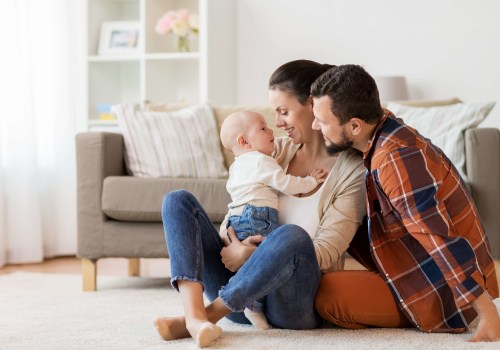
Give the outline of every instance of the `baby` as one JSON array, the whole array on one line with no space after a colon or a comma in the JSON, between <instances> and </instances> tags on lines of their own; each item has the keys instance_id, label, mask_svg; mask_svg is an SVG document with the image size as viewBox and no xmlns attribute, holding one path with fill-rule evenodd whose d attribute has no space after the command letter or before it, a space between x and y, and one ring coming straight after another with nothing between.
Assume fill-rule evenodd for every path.
<instances>
[{"instance_id":1,"label":"baby","mask_svg":"<svg viewBox=\"0 0 500 350\"><path fill-rule=\"evenodd\" d=\"M228 205L229 209L227 227L233 228L239 240L244 240L250 236L259 235L266 236L278 227L278 191L292 196L301 193L307 193L315 189L320 183L324 182L327 172L321 169L316 169L308 176L303 178L287 174L271 155L274 149L274 140L273 131L268 127L264 118L261 114L251 111L244 111L231 114L224 121L221 127L220 136L223 146L235 155L235 159L229 170L229 177L226 187L233 201ZM270 327L265 316L263 300L248 305L244 311L245 316L258 328L265 329Z\"/></svg>"}]
</instances>

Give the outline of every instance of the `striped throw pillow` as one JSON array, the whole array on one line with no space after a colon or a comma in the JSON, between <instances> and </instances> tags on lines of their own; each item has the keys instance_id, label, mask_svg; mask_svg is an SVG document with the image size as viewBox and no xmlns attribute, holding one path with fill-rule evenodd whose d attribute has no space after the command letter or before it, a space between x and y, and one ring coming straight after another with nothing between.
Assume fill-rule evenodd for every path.
<instances>
[{"instance_id":1,"label":"striped throw pillow","mask_svg":"<svg viewBox=\"0 0 500 350\"><path fill-rule=\"evenodd\" d=\"M113 106L112 113L116 115L125 142L125 159L128 169L134 176L145 177L178 177L201 178L220 178L227 177L228 173L224 163L215 118L209 105L205 104L186 108L177 111L157 112L142 110L136 105L123 104Z\"/></svg>"}]
</instances>

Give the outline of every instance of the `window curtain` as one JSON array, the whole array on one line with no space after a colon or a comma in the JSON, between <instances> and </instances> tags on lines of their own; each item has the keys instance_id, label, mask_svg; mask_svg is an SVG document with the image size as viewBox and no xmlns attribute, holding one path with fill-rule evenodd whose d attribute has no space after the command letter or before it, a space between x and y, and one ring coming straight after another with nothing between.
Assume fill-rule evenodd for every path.
<instances>
[{"instance_id":1,"label":"window curtain","mask_svg":"<svg viewBox=\"0 0 500 350\"><path fill-rule=\"evenodd\" d=\"M80 110L81 78L84 53L82 20L84 12L83 0L1 0L0 5L0 27L2 35L0 61L0 265L39 262L46 257L76 254L76 201L75 138Z\"/></svg>"}]
</instances>

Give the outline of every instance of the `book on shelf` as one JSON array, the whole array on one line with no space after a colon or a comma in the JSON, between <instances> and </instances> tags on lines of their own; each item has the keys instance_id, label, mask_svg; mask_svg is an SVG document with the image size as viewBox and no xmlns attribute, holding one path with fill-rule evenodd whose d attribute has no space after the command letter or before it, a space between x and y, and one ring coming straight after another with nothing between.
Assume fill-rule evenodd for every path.
<instances>
[{"instance_id":1,"label":"book on shelf","mask_svg":"<svg viewBox=\"0 0 500 350\"><path fill-rule=\"evenodd\" d=\"M97 109L99 114L99 120L106 121L112 121L116 120L116 116L111 113L111 107L115 104L111 103L102 103L97 105Z\"/></svg>"}]
</instances>

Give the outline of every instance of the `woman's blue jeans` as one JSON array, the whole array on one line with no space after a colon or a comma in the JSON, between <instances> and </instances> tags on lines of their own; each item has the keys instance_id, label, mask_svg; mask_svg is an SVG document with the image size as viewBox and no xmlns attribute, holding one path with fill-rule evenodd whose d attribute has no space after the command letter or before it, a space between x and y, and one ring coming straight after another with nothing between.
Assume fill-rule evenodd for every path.
<instances>
[{"instance_id":1,"label":"woman's blue jeans","mask_svg":"<svg viewBox=\"0 0 500 350\"><path fill-rule=\"evenodd\" d=\"M177 280L197 281L203 285L206 296L212 301L219 296L227 307L234 312L227 317L237 323L249 323L242 312L247 304L265 297L265 313L269 322L275 327L290 329L309 329L319 327L321 319L314 308L314 300L321 275L312 241L309 235L300 227L293 225L283 225L269 235L259 246L237 273L230 272L222 263L220 253L224 245L217 230L195 197L187 191L180 190L167 193L163 200L162 217L168 249L171 261L171 285L177 290Z\"/></svg>"}]
</instances>

